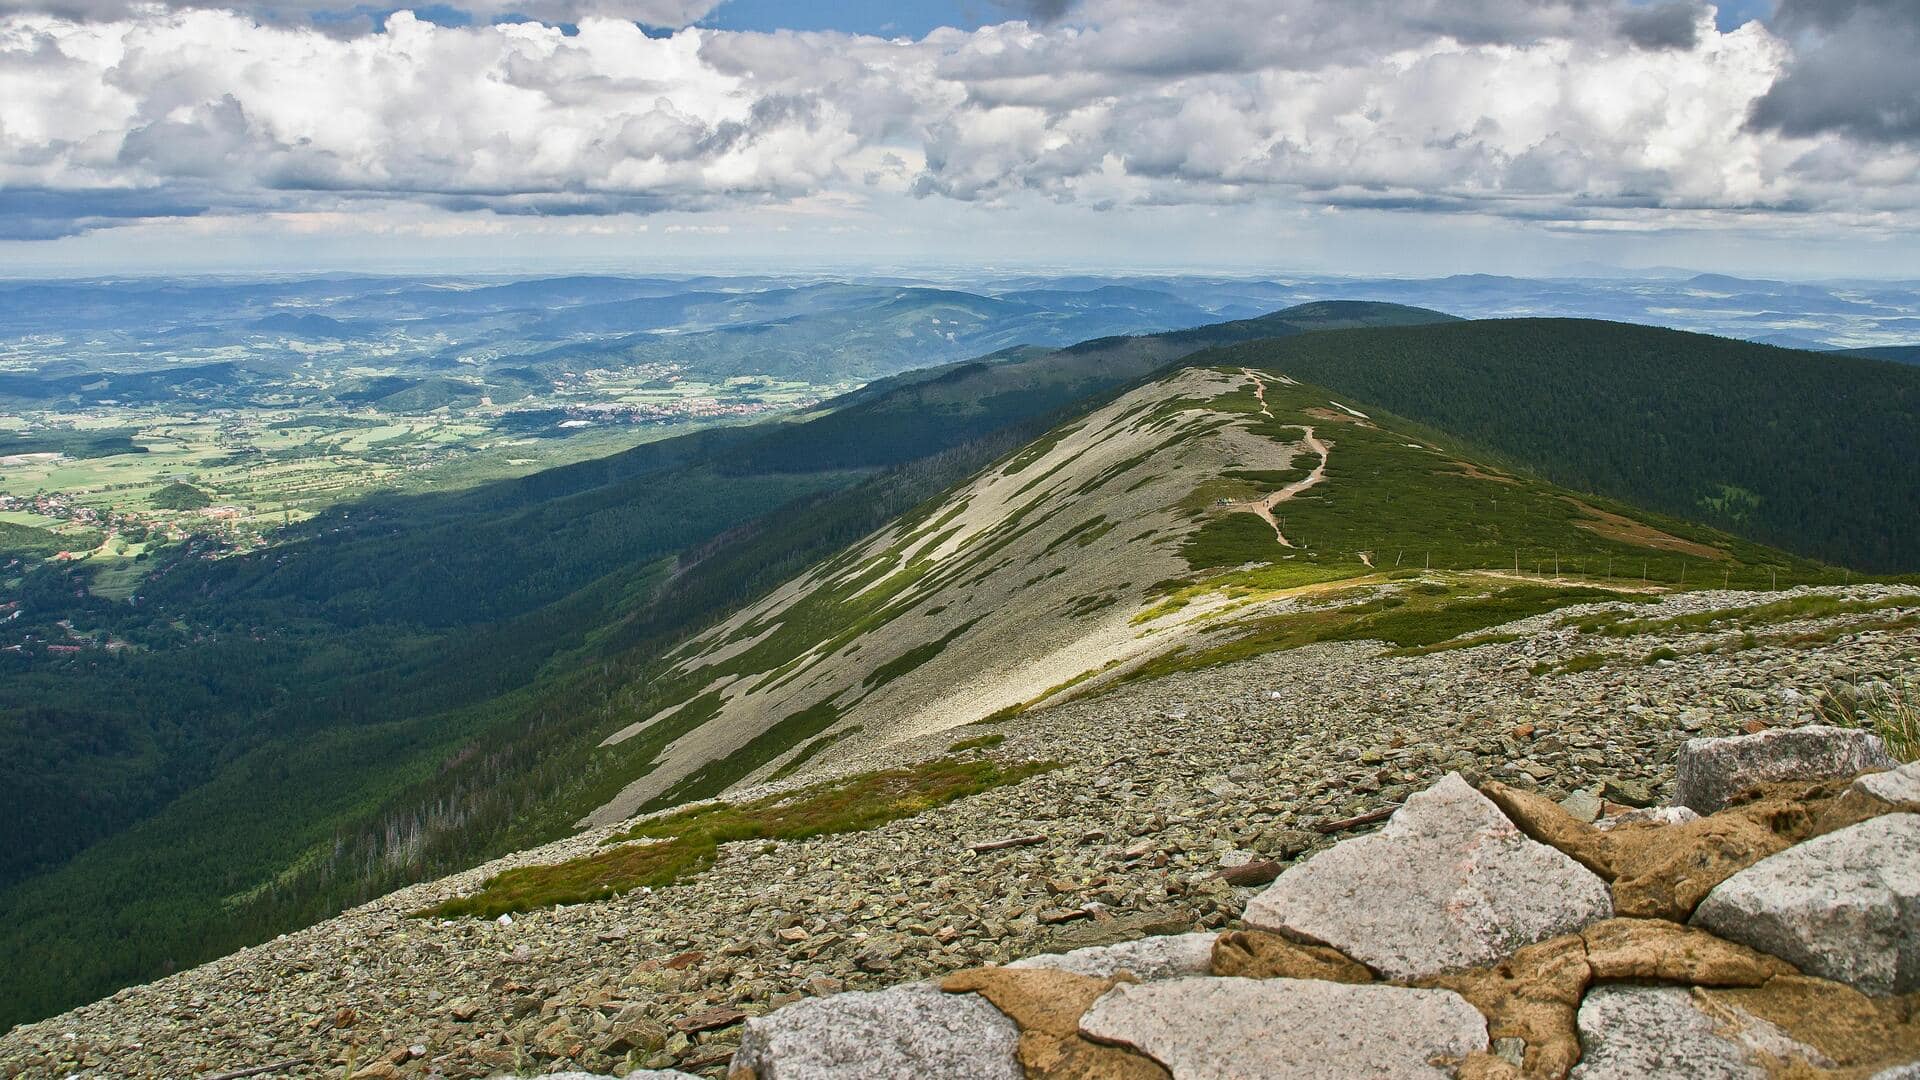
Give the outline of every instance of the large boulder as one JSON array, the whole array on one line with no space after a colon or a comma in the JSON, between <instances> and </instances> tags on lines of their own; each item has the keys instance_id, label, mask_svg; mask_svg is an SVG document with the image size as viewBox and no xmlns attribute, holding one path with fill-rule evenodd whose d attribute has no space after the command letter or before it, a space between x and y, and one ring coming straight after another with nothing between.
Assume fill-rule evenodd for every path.
<instances>
[{"instance_id":1,"label":"large boulder","mask_svg":"<svg viewBox=\"0 0 1920 1080\"><path fill-rule=\"evenodd\" d=\"M1085 1038L1078 1029L1081 1016L1119 980L1041 967L991 967L957 972L944 978L940 987L949 993L977 993L1013 1020L1020 1030L1017 1056L1028 1075L1071 1080L1168 1080L1167 1070L1154 1060L1122 1048L1095 1043Z\"/></svg>"},{"instance_id":2,"label":"large boulder","mask_svg":"<svg viewBox=\"0 0 1920 1080\"><path fill-rule=\"evenodd\" d=\"M1409 798L1379 833L1344 842L1290 869L1248 905L1243 917L1248 926L1330 946L1390 977L1408 979L1490 964L1529 944L1578 928L1614 913L1605 882L1564 853L1528 838L1494 804L1453 773L1432 787Z\"/></svg>"},{"instance_id":3,"label":"large boulder","mask_svg":"<svg viewBox=\"0 0 1920 1080\"><path fill-rule=\"evenodd\" d=\"M1331 1076L1363 1076L1387 1080L1450 1077L1468 1055L1487 1050L1486 1024L1481 1014L1457 994L1446 991L1288 979L1180 978L1139 985L1119 985L1100 998L1080 1021L1081 1032L1092 1038L1135 1048L1166 1066L1175 1079L1315 1080Z\"/></svg>"},{"instance_id":4,"label":"large boulder","mask_svg":"<svg viewBox=\"0 0 1920 1080\"><path fill-rule=\"evenodd\" d=\"M1920 803L1920 760L1896 768L1859 777L1850 787L1849 793L1857 794L1891 806L1902 806Z\"/></svg>"},{"instance_id":5,"label":"large boulder","mask_svg":"<svg viewBox=\"0 0 1920 1080\"><path fill-rule=\"evenodd\" d=\"M1817 1050L1799 1042L1766 1021L1745 1015L1737 1019L1708 1013L1695 993L1684 988L1620 985L1598 987L1587 994L1576 1015L1583 1055L1569 1080L1643 1080L1650 1077L1685 1077L1691 1080L1766 1080L1772 1075L1763 1063L1769 1058L1823 1067L1835 1064Z\"/></svg>"},{"instance_id":6,"label":"large boulder","mask_svg":"<svg viewBox=\"0 0 1920 1080\"><path fill-rule=\"evenodd\" d=\"M1738 737L1689 739L1677 758L1674 803L1706 815L1722 809L1734 796L1754 786L1775 781L1810 781L1849 777L1868 771L1892 768L1896 763L1879 737L1861 730L1815 725L1776 729Z\"/></svg>"},{"instance_id":7,"label":"large boulder","mask_svg":"<svg viewBox=\"0 0 1920 1080\"><path fill-rule=\"evenodd\" d=\"M1870 994L1904 993L1920 988L1920 815L1894 812L1797 845L1761 861L1722 882L1702 901L1691 923L1794 964L1806 972L1847 984Z\"/></svg>"},{"instance_id":8,"label":"large boulder","mask_svg":"<svg viewBox=\"0 0 1920 1080\"><path fill-rule=\"evenodd\" d=\"M973 1077L982 1080L1022 1080L1024 1073L1015 1056L1019 1032L1013 1022L975 994L946 994L933 984L917 983L875 992L852 992L798 1002L747 1022L729 1076L771 1080L916 1080L937 1076Z\"/></svg>"},{"instance_id":9,"label":"large boulder","mask_svg":"<svg viewBox=\"0 0 1920 1080\"><path fill-rule=\"evenodd\" d=\"M1211 958L1216 935L1209 933L1190 933L1149 937L1108 945L1094 946L1063 953L1042 954L1015 961L1008 966L1015 968L1047 968L1098 978L1109 978L1125 970L1141 981L1211 974Z\"/></svg>"}]
</instances>

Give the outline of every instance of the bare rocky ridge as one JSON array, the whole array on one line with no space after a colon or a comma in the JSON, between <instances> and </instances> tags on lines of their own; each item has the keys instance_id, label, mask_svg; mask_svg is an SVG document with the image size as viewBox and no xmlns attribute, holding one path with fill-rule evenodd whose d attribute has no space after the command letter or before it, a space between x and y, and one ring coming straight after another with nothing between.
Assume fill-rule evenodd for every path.
<instances>
[{"instance_id":1,"label":"bare rocky ridge","mask_svg":"<svg viewBox=\"0 0 1920 1080\"><path fill-rule=\"evenodd\" d=\"M935 512L888 527L685 644L678 670L706 681L700 693L717 695L716 716L676 742L661 764L587 819L597 825L622 819L709 761L727 755L787 716L830 707L840 729L859 728L857 740L870 744L951 727L1039 699L1087 673L1165 651L1177 644L1196 621L1224 606L1225 596L1141 625L1135 619L1151 602L1151 585L1186 570L1177 548L1196 523L1181 506L1198 478L1236 469L1283 470L1298 457L1318 465L1324 457L1309 427L1297 443L1278 442L1245 429L1249 417L1207 409L1206 401L1260 381L1257 377L1192 367L1125 395L960 488ZM869 605L873 626L813 643L791 660L778 650L763 659L756 648L796 624L819 620L806 610L818 603L857 623ZM673 717L676 705L610 734L605 743L616 744ZM927 649L919 663L901 663Z\"/></svg>"},{"instance_id":2,"label":"bare rocky ridge","mask_svg":"<svg viewBox=\"0 0 1920 1080\"><path fill-rule=\"evenodd\" d=\"M1575 609L1503 627L1518 639L1425 656L1387 658L1374 643L1322 645L1162 679L981 727L865 750L812 777L940 756L961 736L996 731L1007 741L983 752L1003 761L1054 759L1066 767L871 830L788 842L726 844L714 866L673 887L491 921L414 919L408 913L471 890L505 867L554 862L596 849L607 827L396 893L316 926L0 1037L0 1076L193 1077L291 1061L260 1076L448 1077L653 1067L717 1076L732 1058L745 1019L798 999L887 987L1040 953L1158 934L1232 931L1261 885L1229 885L1221 869L1266 860L1286 868L1369 824L1341 825L1395 806L1452 772L1612 813L1670 796L1675 758L1687 739L1814 722L1826 704L1867 698L1913 673L1920 643L1911 629L1821 634L1848 623L1846 615L1787 624L1801 644L1763 643L1740 652L1696 652L1703 634L1676 630L1634 639L1636 658L1580 671L1530 674L1593 650L1591 637L1563 624ZM1687 593L1634 614L1665 615L1765 604L1794 594ZM1818 592L1863 601L1908 599L1920 610L1920 592L1873 587ZM1275 958L1243 944L1238 963L1269 973ZM975 853L974 845L1034 835L1042 841ZM1644 664L1638 650L1675 645L1675 658ZM1340 970L1338 956L1319 956L1319 971Z\"/></svg>"}]
</instances>

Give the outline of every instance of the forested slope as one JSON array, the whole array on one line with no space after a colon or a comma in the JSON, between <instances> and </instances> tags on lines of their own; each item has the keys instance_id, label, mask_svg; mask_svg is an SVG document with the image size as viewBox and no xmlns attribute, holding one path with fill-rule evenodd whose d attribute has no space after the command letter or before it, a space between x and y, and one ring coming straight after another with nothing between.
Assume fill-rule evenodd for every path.
<instances>
[{"instance_id":1,"label":"forested slope","mask_svg":"<svg viewBox=\"0 0 1920 1080\"><path fill-rule=\"evenodd\" d=\"M1642 326L1585 320L1520 319L1467 322L1410 329L1375 329L1237 346L1194 359L1268 367L1370 401L1496 452L1563 486L1594 491L1679 516L1704 521L1763 542L1853 568L1890 572L1920 570L1920 368L1883 361L1805 352Z\"/></svg>"}]
</instances>

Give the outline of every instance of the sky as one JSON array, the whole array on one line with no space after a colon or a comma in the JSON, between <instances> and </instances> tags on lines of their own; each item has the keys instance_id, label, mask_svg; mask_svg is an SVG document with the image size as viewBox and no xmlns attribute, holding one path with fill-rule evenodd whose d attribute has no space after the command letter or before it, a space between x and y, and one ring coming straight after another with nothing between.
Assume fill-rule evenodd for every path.
<instances>
[{"instance_id":1,"label":"sky","mask_svg":"<svg viewBox=\"0 0 1920 1080\"><path fill-rule=\"evenodd\" d=\"M1556 273L1576 265L1667 266L1796 277L1920 275L1920 0L1208 0L444 0L409 10L336 0L0 0L0 275L348 269L674 269L945 266L1387 274Z\"/></svg>"}]
</instances>

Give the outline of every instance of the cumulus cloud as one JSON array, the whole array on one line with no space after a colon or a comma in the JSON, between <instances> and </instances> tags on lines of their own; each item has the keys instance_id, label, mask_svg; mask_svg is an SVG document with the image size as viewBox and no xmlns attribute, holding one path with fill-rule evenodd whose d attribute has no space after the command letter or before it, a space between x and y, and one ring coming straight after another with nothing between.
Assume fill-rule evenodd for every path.
<instances>
[{"instance_id":1,"label":"cumulus cloud","mask_svg":"<svg viewBox=\"0 0 1920 1080\"><path fill-rule=\"evenodd\" d=\"M1752 117L1755 127L1803 136L1834 132L1869 141L1920 141L1920 20L1920 4L1910 0L1781 0L1774 23L1796 43L1795 56L1784 75L1756 105Z\"/></svg>"},{"instance_id":2,"label":"cumulus cloud","mask_svg":"<svg viewBox=\"0 0 1920 1080\"><path fill-rule=\"evenodd\" d=\"M1695 4L1683 1L1675 3L1664 3L1647 7L1628 9L1621 14L1619 25L1622 36L1644 48L1692 49L1698 41L1701 21L1704 14Z\"/></svg>"},{"instance_id":3,"label":"cumulus cloud","mask_svg":"<svg viewBox=\"0 0 1920 1080\"><path fill-rule=\"evenodd\" d=\"M365 0L115 0L0 0L0 16L10 12L48 14L71 20L100 21L134 17L153 10L231 9L268 24L315 24L342 33L364 32L374 27L376 15L391 9L391 5L370 3ZM690 25L714 9L723 0L457 0L447 5L483 23L507 16L550 22L573 22L592 17L622 19L656 27L676 28Z\"/></svg>"},{"instance_id":4,"label":"cumulus cloud","mask_svg":"<svg viewBox=\"0 0 1920 1080\"><path fill-rule=\"evenodd\" d=\"M144 6L121 18L0 15L0 188L10 236L58 236L144 217L326 211L383 201L509 216L639 214L762 205L848 208L881 193L986 206L1057 202L1093 207L1248 204L1486 214L1523 222L1571 224L1824 213L1911 215L1920 203L1920 164L1893 140L1915 120L1888 107L1837 120L1820 51L1865 24L1885 30L1896 0L1839 0L1815 13L1809 0L1784 0L1780 35L1757 22L1723 34L1705 6L1686 0L1347 0L1336 10L1317 0L1085 0L1022 5L1017 20L905 42L831 33L645 33L629 18L581 18L575 33L536 23L442 27L399 13L380 32L342 35L223 10ZM686 15L696 0L645 0Z\"/></svg>"}]
</instances>

